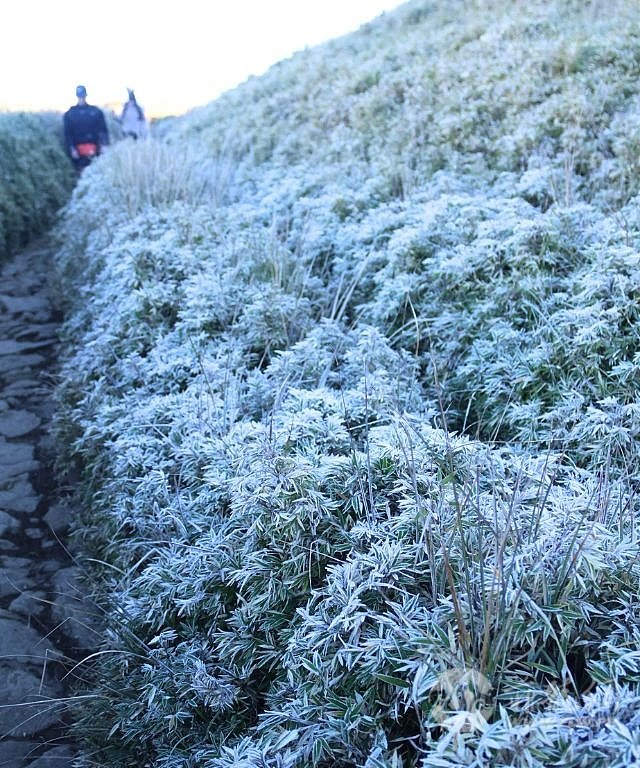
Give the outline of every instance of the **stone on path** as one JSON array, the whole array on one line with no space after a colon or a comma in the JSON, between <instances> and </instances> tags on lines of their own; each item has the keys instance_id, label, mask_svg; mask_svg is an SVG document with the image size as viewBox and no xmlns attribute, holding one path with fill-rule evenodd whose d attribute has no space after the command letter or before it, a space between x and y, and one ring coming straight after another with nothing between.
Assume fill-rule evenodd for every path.
<instances>
[{"instance_id":1,"label":"stone on path","mask_svg":"<svg viewBox=\"0 0 640 768\"><path fill-rule=\"evenodd\" d=\"M27 480L23 479L19 479L7 490L0 491L0 509L19 513L30 514L34 512L38 505L40 498L36 493L31 483Z\"/></svg>"},{"instance_id":2,"label":"stone on path","mask_svg":"<svg viewBox=\"0 0 640 768\"><path fill-rule=\"evenodd\" d=\"M28 574L29 561L25 564L22 558L8 557L1 557L2 563L0 570L0 598L13 597L35 587L35 582Z\"/></svg>"},{"instance_id":3,"label":"stone on path","mask_svg":"<svg viewBox=\"0 0 640 768\"><path fill-rule=\"evenodd\" d=\"M8 443L0 438L0 486L4 486L14 478L33 471L37 469L39 465L33 458L34 450L34 446L27 443Z\"/></svg>"},{"instance_id":4,"label":"stone on path","mask_svg":"<svg viewBox=\"0 0 640 768\"><path fill-rule=\"evenodd\" d=\"M24 296L11 296L2 294L0 297L0 302L10 314L16 314L31 313L45 310L49 310L49 302L46 297L40 295Z\"/></svg>"},{"instance_id":5,"label":"stone on path","mask_svg":"<svg viewBox=\"0 0 640 768\"><path fill-rule=\"evenodd\" d=\"M50 576L66 566L58 558L50 557L45 559L38 563L38 572L46 575L48 581Z\"/></svg>"},{"instance_id":6,"label":"stone on path","mask_svg":"<svg viewBox=\"0 0 640 768\"><path fill-rule=\"evenodd\" d=\"M22 398L26 396L30 396L35 392L42 390L42 383L32 378L24 378L14 380L4 388L4 393L5 397L15 399L16 395ZM0 357L0 367L2 363L2 359Z\"/></svg>"},{"instance_id":7,"label":"stone on path","mask_svg":"<svg viewBox=\"0 0 640 768\"><path fill-rule=\"evenodd\" d=\"M74 510L63 503L57 503L50 507L44 516L44 520L53 532L57 535L65 533L69 528L75 516Z\"/></svg>"},{"instance_id":8,"label":"stone on path","mask_svg":"<svg viewBox=\"0 0 640 768\"><path fill-rule=\"evenodd\" d=\"M24 592L14 599L9 606L9 611L14 614L26 617L33 616L39 616L48 608L48 602L46 598L46 593L41 591L36 590L32 592Z\"/></svg>"},{"instance_id":9,"label":"stone on path","mask_svg":"<svg viewBox=\"0 0 640 768\"><path fill-rule=\"evenodd\" d=\"M4 571L0 573L0 599L12 598L21 594L26 590L30 590L36 586L34 581L25 573L16 572L14 573Z\"/></svg>"},{"instance_id":10,"label":"stone on path","mask_svg":"<svg viewBox=\"0 0 640 768\"><path fill-rule=\"evenodd\" d=\"M11 410L0 413L0 433L6 437L11 438L21 437L28 434L40 426L42 420L32 412L25 410Z\"/></svg>"},{"instance_id":11,"label":"stone on path","mask_svg":"<svg viewBox=\"0 0 640 768\"><path fill-rule=\"evenodd\" d=\"M15 533L20 529L20 525L19 521L0 509L0 537L4 537L8 534Z\"/></svg>"},{"instance_id":12,"label":"stone on path","mask_svg":"<svg viewBox=\"0 0 640 768\"><path fill-rule=\"evenodd\" d=\"M59 685L41 680L41 675L21 669L0 669L4 684L0 688L0 734L17 737L31 736L59 722L63 704L57 701L61 695Z\"/></svg>"},{"instance_id":13,"label":"stone on path","mask_svg":"<svg viewBox=\"0 0 640 768\"><path fill-rule=\"evenodd\" d=\"M61 745L49 750L34 761L28 764L27 768L69 768L74 755L73 751L69 746Z\"/></svg>"},{"instance_id":14,"label":"stone on path","mask_svg":"<svg viewBox=\"0 0 640 768\"><path fill-rule=\"evenodd\" d=\"M24 624L15 618L6 618L7 612L3 610L0 619L0 665L6 665L19 662L24 666L31 665L40 669L45 664L59 659L61 655L49 640L43 637L34 629ZM2 686L0 686L0 696L2 691Z\"/></svg>"},{"instance_id":15,"label":"stone on path","mask_svg":"<svg viewBox=\"0 0 640 768\"><path fill-rule=\"evenodd\" d=\"M80 569L74 566L58 570L53 579L56 597L52 612L53 617L59 622L59 627L68 638L76 643L78 649L87 650L94 648L101 638L97 616L97 608L85 595L80 580Z\"/></svg>"},{"instance_id":16,"label":"stone on path","mask_svg":"<svg viewBox=\"0 0 640 768\"><path fill-rule=\"evenodd\" d=\"M59 326L57 323L50 323L31 324L26 326L15 334L15 338L19 341L25 338L34 337L38 340L43 341L54 342L54 343L58 341L57 333Z\"/></svg>"},{"instance_id":17,"label":"stone on path","mask_svg":"<svg viewBox=\"0 0 640 768\"><path fill-rule=\"evenodd\" d=\"M6 740L0 740L0 768L14 768L22 764L22 760L27 760L35 754L38 744L27 741Z\"/></svg>"},{"instance_id":18,"label":"stone on path","mask_svg":"<svg viewBox=\"0 0 640 768\"><path fill-rule=\"evenodd\" d=\"M6 440L0 439L0 461L4 464L13 464L25 462L32 459L34 450L33 445L29 443L15 442L8 443Z\"/></svg>"},{"instance_id":19,"label":"stone on path","mask_svg":"<svg viewBox=\"0 0 640 768\"><path fill-rule=\"evenodd\" d=\"M23 344L12 339L7 339L5 340L0 340L0 355L4 356L14 354L20 354L25 351Z\"/></svg>"},{"instance_id":20,"label":"stone on path","mask_svg":"<svg viewBox=\"0 0 640 768\"><path fill-rule=\"evenodd\" d=\"M49 346L54 340L37 341L33 342L20 342L13 339L0 339L0 356L8 356L23 355L27 352Z\"/></svg>"},{"instance_id":21,"label":"stone on path","mask_svg":"<svg viewBox=\"0 0 640 768\"><path fill-rule=\"evenodd\" d=\"M46 360L41 354L24 354L22 355L8 355L0 356L0 374L6 374L10 372L15 373L19 371L32 369L42 365Z\"/></svg>"},{"instance_id":22,"label":"stone on path","mask_svg":"<svg viewBox=\"0 0 640 768\"><path fill-rule=\"evenodd\" d=\"M0 599L11 598L18 596L25 590L31 589L35 586L34 582L25 574L13 574L2 572L0 575Z\"/></svg>"}]
</instances>

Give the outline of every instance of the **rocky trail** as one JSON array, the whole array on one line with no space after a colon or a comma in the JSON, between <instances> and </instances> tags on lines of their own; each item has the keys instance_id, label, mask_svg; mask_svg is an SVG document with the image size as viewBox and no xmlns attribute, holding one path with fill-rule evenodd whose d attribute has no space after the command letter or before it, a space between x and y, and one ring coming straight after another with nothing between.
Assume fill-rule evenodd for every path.
<instances>
[{"instance_id":1,"label":"rocky trail","mask_svg":"<svg viewBox=\"0 0 640 768\"><path fill-rule=\"evenodd\" d=\"M0 768L61 768L72 765L74 750L68 734L68 704L73 694L74 664L97 645L97 632L92 626L91 612L78 584L79 570L62 543L74 515L63 489L57 488L53 470L55 455L49 428L53 410L52 395L56 368L57 318L48 293L47 278L50 271L51 250L43 243L21 252L2 268L0 282Z\"/></svg>"}]
</instances>

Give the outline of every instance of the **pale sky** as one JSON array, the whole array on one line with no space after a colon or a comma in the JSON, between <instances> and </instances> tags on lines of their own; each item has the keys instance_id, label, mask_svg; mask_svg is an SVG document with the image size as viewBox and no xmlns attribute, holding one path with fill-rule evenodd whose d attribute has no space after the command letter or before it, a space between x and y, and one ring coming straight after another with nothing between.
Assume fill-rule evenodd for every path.
<instances>
[{"instance_id":1,"label":"pale sky","mask_svg":"<svg viewBox=\"0 0 640 768\"><path fill-rule=\"evenodd\" d=\"M403 0L111 0L105 3L88 3L84 0L0 0L0 110L65 110L75 102L75 85L82 83L87 87L89 103L118 108L127 99L126 87L132 87L148 115L177 114L210 101L251 76L262 74L269 66L299 50L357 29L360 25L402 4Z\"/></svg>"}]
</instances>

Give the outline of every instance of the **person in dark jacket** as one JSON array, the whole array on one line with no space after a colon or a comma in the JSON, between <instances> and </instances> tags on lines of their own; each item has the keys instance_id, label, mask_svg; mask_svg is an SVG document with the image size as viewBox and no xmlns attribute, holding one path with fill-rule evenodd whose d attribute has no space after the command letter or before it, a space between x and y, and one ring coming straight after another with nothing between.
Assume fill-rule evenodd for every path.
<instances>
[{"instance_id":1,"label":"person in dark jacket","mask_svg":"<svg viewBox=\"0 0 640 768\"><path fill-rule=\"evenodd\" d=\"M76 87L77 104L71 107L64 115L63 120L65 141L66 147L78 176L85 167L89 165L94 157L101 154L104 147L109 145L109 136L104 114L98 107L88 104L86 99L87 93L86 89L82 84Z\"/></svg>"}]
</instances>

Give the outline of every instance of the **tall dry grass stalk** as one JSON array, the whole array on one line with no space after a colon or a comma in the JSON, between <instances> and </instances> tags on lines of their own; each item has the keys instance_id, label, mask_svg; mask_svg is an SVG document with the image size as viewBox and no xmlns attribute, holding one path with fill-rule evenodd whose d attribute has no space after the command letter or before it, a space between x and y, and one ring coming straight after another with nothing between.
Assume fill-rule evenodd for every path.
<instances>
[{"instance_id":1,"label":"tall dry grass stalk","mask_svg":"<svg viewBox=\"0 0 640 768\"><path fill-rule=\"evenodd\" d=\"M178 201L194 205L209 205L216 207L222 204L233 178L233 164L227 157L208 158L203 150L192 142L177 146L151 139L143 141L122 141L109 150L102 169L101 183L109 192L110 201L114 207L125 210L131 217L148 207L162 207Z\"/></svg>"}]
</instances>

